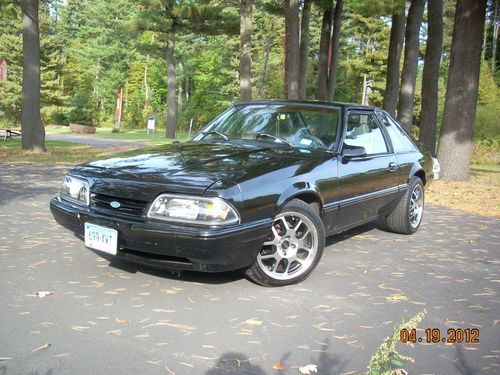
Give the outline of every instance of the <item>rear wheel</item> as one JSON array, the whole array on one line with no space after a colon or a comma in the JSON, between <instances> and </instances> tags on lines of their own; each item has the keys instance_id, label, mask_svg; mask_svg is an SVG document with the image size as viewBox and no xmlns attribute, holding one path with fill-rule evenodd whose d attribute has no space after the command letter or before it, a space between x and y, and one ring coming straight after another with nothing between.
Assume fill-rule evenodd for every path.
<instances>
[{"instance_id":1,"label":"rear wheel","mask_svg":"<svg viewBox=\"0 0 500 375\"><path fill-rule=\"evenodd\" d=\"M407 192L401 197L399 203L387 218L387 225L390 230L397 233L406 234L412 234L417 231L422 221L424 209L424 187L422 181L419 177L414 176L410 179Z\"/></svg>"},{"instance_id":2,"label":"rear wheel","mask_svg":"<svg viewBox=\"0 0 500 375\"><path fill-rule=\"evenodd\" d=\"M311 206L300 200L291 200L274 219L270 232L259 253L255 262L247 271L247 276L258 284L266 286L279 286L297 283L307 278L319 262L323 252L325 236L322 220Z\"/></svg>"}]
</instances>

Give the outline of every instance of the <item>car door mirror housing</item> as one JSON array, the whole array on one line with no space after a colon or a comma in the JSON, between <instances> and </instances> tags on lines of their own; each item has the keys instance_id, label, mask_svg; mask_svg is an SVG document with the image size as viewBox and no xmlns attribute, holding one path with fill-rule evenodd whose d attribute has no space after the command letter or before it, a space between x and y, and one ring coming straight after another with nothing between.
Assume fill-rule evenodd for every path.
<instances>
[{"instance_id":1,"label":"car door mirror housing","mask_svg":"<svg viewBox=\"0 0 500 375\"><path fill-rule=\"evenodd\" d=\"M343 153L342 155L344 159L349 159L366 156L366 149L363 147L350 147L348 148L344 148Z\"/></svg>"}]
</instances>

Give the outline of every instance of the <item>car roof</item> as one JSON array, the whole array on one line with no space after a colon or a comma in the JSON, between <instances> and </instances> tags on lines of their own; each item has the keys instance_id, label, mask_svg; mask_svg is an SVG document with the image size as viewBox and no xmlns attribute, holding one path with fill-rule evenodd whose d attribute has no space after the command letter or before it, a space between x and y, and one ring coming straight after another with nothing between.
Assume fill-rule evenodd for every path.
<instances>
[{"instance_id":1,"label":"car roof","mask_svg":"<svg viewBox=\"0 0 500 375\"><path fill-rule=\"evenodd\" d=\"M337 107L341 107L345 109L366 109L373 110L377 107L352 103L338 102L313 101L299 100L256 100L258 101L240 102L235 104L235 106L267 105L288 106L310 106L326 108Z\"/></svg>"}]
</instances>

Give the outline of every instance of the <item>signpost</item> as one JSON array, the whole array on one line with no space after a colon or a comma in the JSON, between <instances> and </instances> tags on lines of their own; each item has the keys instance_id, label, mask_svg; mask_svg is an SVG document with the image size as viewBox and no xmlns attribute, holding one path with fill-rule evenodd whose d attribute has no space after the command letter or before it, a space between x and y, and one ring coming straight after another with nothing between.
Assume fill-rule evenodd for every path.
<instances>
[{"instance_id":1,"label":"signpost","mask_svg":"<svg viewBox=\"0 0 500 375\"><path fill-rule=\"evenodd\" d=\"M147 119L147 133L148 135L151 129L152 133L152 142L154 142L154 134L155 130L156 118L155 116L149 116Z\"/></svg>"}]
</instances>

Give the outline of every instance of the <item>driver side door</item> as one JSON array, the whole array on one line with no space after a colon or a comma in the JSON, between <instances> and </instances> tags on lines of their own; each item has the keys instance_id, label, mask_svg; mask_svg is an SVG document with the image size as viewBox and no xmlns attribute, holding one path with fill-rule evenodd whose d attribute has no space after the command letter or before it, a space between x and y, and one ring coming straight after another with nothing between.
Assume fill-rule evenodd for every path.
<instances>
[{"instance_id":1,"label":"driver side door","mask_svg":"<svg viewBox=\"0 0 500 375\"><path fill-rule=\"evenodd\" d=\"M393 201L398 194L399 166L385 132L380 125L373 110L348 110L344 119L344 131L341 149L338 159L338 188L339 212L334 224L334 230L344 230L371 220L377 217L384 208ZM365 155L357 157L343 157L344 149L362 147L367 151Z\"/></svg>"}]
</instances>

